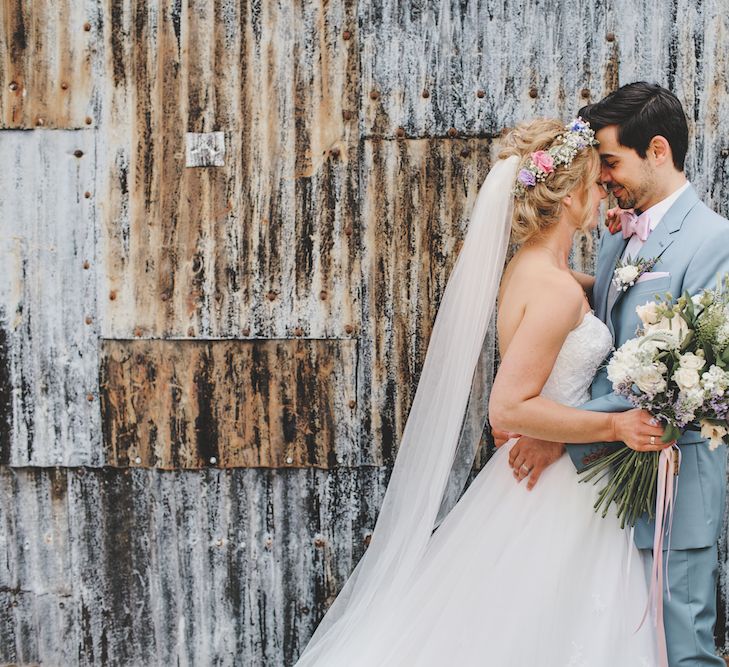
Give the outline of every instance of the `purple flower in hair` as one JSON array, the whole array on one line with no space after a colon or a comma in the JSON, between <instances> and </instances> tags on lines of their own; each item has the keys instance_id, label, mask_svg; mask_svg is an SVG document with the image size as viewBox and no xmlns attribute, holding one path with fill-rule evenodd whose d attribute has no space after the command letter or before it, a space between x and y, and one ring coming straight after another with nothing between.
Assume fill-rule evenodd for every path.
<instances>
[{"instance_id":1,"label":"purple flower in hair","mask_svg":"<svg viewBox=\"0 0 729 667\"><path fill-rule=\"evenodd\" d=\"M522 168L518 175L518 181L526 187L533 187L536 183L536 178L534 174L526 168Z\"/></svg>"}]
</instances>

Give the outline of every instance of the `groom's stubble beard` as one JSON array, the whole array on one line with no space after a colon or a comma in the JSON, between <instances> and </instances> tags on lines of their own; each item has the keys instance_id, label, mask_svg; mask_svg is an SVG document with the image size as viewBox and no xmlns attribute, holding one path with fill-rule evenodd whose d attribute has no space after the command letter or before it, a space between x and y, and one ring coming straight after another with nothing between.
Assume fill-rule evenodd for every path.
<instances>
[{"instance_id":1,"label":"groom's stubble beard","mask_svg":"<svg viewBox=\"0 0 729 667\"><path fill-rule=\"evenodd\" d=\"M647 201L652 200L652 195L656 189L656 175L652 166L646 161L644 173L644 178L634 186L630 186L620 183L615 184L610 188L611 192L615 186L623 190L622 196L616 198L621 209L633 209L638 208Z\"/></svg>"}]
</instances>

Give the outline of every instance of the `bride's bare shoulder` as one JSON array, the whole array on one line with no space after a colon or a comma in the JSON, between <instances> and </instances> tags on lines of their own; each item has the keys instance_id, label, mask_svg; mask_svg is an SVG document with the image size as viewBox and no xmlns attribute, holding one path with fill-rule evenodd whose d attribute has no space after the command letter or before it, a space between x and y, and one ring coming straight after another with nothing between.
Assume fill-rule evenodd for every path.
<instances>
[{"instance_id":1,"label":"bride's bare shoulder","mask_svg":"<svg viewBox=\"0 0 729 667\"><path fill-rule=\"evenodd\" d=\"M508 283L505 291L510 292L512 297L517 296L526 309L552 312L557 318L580 320L584 302L584 293L581 287L569 272L556 268L553 261L546 253L525 250L517 253L507 268Z\"/></svg>"}]
</instances>

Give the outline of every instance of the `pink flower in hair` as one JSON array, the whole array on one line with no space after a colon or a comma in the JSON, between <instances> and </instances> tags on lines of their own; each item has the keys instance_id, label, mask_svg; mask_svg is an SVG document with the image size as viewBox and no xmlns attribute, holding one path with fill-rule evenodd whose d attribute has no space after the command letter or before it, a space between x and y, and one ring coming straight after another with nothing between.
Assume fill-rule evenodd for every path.
<instances>
[{"instance_id":1,"label":"pink flower in hair","mask_svg":"<svg viewBox=\"0 0 729 667\"><path fill-rule=\"evenodd\" d=\"M554 170L554 162L553 158L549 153L540 150L533 153L531 155L532 160L537 168L545 174L551 174Z\"/></svg>"}]
</instances>

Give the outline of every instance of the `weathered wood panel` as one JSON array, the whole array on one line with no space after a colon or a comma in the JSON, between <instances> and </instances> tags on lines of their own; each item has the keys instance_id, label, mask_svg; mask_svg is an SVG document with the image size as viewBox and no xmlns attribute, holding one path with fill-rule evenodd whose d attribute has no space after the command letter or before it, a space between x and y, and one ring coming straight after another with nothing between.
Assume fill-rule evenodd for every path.
<instances>
[{"instance_id":1,"label":"weathered wood panel","mask_svg":"<svg viewBox=\"0 0 729 667\"><path fill-rule=\"evenodd\" d=\"M271 467L298 466L331 467L351 462L356 451L358 431L353 415L356 402L356 341L320 340L216 341L105 340L102 344L100 386L106 460L116 466L152 466L170 469L206 467Z\"/></svg>"},{"instance_id":2,"label":"weathered wood panel","mask_svg":"<svg viewBox=\"0 0 729 667\"><path fill-rule=\"evenodd\" d=\"M0 498L14 498L14 511L0 514L0 544L5 554L0 563L0 662L66 665L78 664L291 665L325 609L364 550L375 519L385 481L383 471L364 468L331 472L316 470L221 470L166 472L156 470L80 469L49 470L0 468Z\"/></svg>"},{"instance_id":3,"label":"weathered wood panel","mask_svg":"<svg viewBox=\"0 0 729 667\"><path fill-rule=\"evenodd\" d=\"M2 462L15 465L98 464L102 461L98 399L98 333L95 248L97 239L94 198L84 196L93 192L94 133L44 130L35 132L3 131L0 135L0 193L0 264L4 278L0 282L0 326L4 327L0 352L0 374L4 407L11 405L11 415L3 415L0 435L11 434L0 447Z\"/></svg>"},{"instance_id":4,"label":"weathered wood panel","mask_svg":"<svg viewBox=\"0 0 729 667\"><path fill-rule=\"evenodd\" d=\"M0 4L0 128L29 129L38 127L71 129L86 127L95 123L96 104L94 99L92 70L98 33L96 23L98 4L90 0L79 1L35 2L28 0L6 0Z\"/></svg>"},{"instance_id":5,"label":"weathered wood panel","mask_svg":"<svg viewBox=\"0 0 729 667\"><path fill-rule=\"evenodd\" d=\"M340 337L357 328L356 208L357 144L355 113L358 58L354 41L343 36L344 29L356 22L353 3L212 3L193 1L184 5L155 3L111 3L106 29L114 86L106 89L103 124L106 129L100 167L105 199L103 253L106 262L104 335L111 338L136 336L292 336L296 331L311 337ZM226 158L223 168L184 168L184 132L225 132Z\"/></svg>"}]
</instances>

